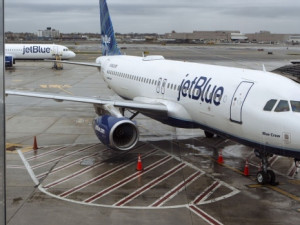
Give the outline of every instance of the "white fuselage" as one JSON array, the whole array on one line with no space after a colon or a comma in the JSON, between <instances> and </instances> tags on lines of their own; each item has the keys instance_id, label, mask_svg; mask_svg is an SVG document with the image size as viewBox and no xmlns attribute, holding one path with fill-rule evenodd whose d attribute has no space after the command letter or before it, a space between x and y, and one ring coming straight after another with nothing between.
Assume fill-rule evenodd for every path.
<instances>
[{"instance_id":1,"label":"white fuselage","mask_svg":"<svg viewBox=\"0 0 300 225\"><path fill-rule=\"evenodd\" d=\"M77 55L72 51L71 51L66 47L61 45L49 44L5 44L5 56L12 56L14 60L18 60L20 59L24 60L47 59L55 59L57 55L61 56L61 59L69 59L74 57Z\"/></svg>"},{"instance_id":2,"label":"white fuselage","mask_svg":"<svg viewBox=\"0 0 300 225\"><path fill-rule=\"evenodd\" d=\"M193 63L167 60L159 56L140 57L128 56L102 56L95 61L101 64L101 73L108 85L122 98L151 103L162 103L168 107L168 119L157 119L164 123L179 127L197 127L224 136L253 147L286 156L299 157L300 153L300 112L293 111L291 103L300 102L300 85L284 77L268 72ZM271 110L264 110L266 103L273 99L275 103ZM288 110L278 110L279 105L283 102L288 104Z\"/></svg>"}]
</instances>

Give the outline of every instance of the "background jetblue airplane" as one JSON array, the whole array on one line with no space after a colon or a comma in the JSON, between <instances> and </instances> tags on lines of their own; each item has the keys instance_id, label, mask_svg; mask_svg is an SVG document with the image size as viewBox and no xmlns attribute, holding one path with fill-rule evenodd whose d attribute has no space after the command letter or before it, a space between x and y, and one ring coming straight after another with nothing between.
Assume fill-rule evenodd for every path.
<instances>
[{"instance_id":1,"label":"background jetblue airplane","mask_svg":"<svg viewBox=\"0 0 300 225\"><path fill-rule=\"evenodd\" d=\"M216 134L225 137L254 148L257 156L261 158L263 167L257 174L257 181L262 184L268 183L275 184L275 175L273 171L268 169L268 158L273 154L291 157L300 160L300 89L298 84L282 76L264 71L258 71L194 63L167 60L162 56L153 56L139 57L122 55L117 45L112 24L107 7L106 0L100 0L101 33L102 37L102 50L103 56L97 58L95 63L84 63L68 62L74 64L98 67L101 75L110 88L125 100L116 101L81 97L66 96L51 94L15 91L10 90L5 93L9 94L52 99L59 101L73 101L93 104L98 115L93 122L95 133L102 143L118 150L130 150L138 143L139 133L137 126L132 120L139 112L145 115L168 125L184 128L199 128L204 130L207 137L212 137ZM136 110L134 114L129 118L124 117L125 109Z\"/></svg>"},{"instance_id":2,"label":"background jetblue airplane","mask_svg":"<svg viewBox=\"0 0 300 225\"><path fill-rule=\"evenodd\" d=\"M74 57L77 55L72 51L71 51L66 47L61 45L51 44L5 44L5 66L8 67L12 67L14 63L15 65L15 60L35 60L52 59L56 59L56 55L58 55L63 59L69 59Z\"/></svg>"}]
</instances>

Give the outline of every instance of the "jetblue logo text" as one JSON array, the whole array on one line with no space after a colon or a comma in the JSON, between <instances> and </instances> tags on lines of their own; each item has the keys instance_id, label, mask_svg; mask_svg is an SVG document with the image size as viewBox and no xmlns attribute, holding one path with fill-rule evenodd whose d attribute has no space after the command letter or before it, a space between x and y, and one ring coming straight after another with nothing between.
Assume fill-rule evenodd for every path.
<instances>
[{"instance_id":1,"label":"jetblue logo text","mask_svg":"<svg viewBox=\"0 0 300 225\"><path fill-rule=\"evenodd\" d=\"M217 106L220 105L221 99L223 95L224 91L224 87L222 86L219 87L216 85L211 84L211 82L212 78L208 78L204 76L200 76L202 77L196 77L192 80L183 79L180 88L177 99L179 102L182 97L187 97L194 100L200 100L201 102L205 102L209 104L213 104ZM185 76L188 77L188 75Z\"/></svg>"},{"instance_id":2,"label":"jetblue logo text","mask_svg":"<svg viewBox=\"0 0 300 225\"><path fill-rule=\"evenodd\" d=\"M33 53L50 53L51 51L50 47L33 46L27 47L26 47L24 45L23 50L23 56L24 54Z\"/></svg>"}]
</instances>

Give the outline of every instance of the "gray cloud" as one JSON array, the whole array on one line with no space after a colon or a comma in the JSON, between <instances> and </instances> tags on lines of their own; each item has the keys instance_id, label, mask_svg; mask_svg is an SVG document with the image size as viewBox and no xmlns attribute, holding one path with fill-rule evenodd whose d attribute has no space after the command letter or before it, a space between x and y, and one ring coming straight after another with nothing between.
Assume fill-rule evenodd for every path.
<instances>
[{"instance_id":1,"label":"gray cloud","mask_svg":"<svg viewBox=\"0 0 300 225\"><path fill-rule=\"evenodd\" d=\"M269 30L275 33L300 33L300 28L299 24L300 18L300 1L290 0L283 1L271 0L263 0L265 1L254 0L245 2L238 0L169 0L107 0L114 25L117 32L153 32L164 33L173 30L180 31L207 30L228 30L232 29L244 32L253 32L261 30ZM35 32L39 29L43 29L47 26L51 26L63 32L99 32L99 17L98 0L75 0L71 1L61 0L52 0L51 2L47 0L10 0L5 2L6 30Z\"/></svg>"}]
</instances>

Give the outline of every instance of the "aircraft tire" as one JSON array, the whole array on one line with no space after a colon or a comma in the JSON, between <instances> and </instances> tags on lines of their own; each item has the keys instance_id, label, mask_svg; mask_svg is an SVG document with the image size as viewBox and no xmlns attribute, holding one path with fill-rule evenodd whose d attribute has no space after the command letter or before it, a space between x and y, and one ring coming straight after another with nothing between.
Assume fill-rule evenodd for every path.
<instances>
[{"instance_id":1,"label":"aircraft tire","mask_svg":"<svg viewBox=\"0 0 300 225\"><path fill-rule=\"evenodd\" d=\"M267 170L267 174L269 179L268 182L270 184L275 184L275 181L276 177L274 172L272 171L274 170Z\"/></svg>"},{"instance_id":2,"label":"aircraft tire","mask_svg":"<svg viewBox=\"0 0 300 225\"><path fill-rule=\"evenodd\" d=\"M269 182L270 181L270 177L269 177L268 173L267 173L263 171L259 171L257 174L256 178L258 183L258 184L262 184L263 185Z\"/></svg>"}]
</instances>

